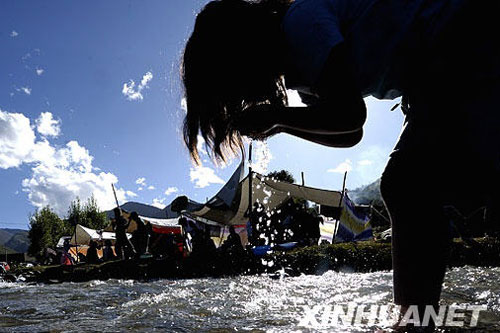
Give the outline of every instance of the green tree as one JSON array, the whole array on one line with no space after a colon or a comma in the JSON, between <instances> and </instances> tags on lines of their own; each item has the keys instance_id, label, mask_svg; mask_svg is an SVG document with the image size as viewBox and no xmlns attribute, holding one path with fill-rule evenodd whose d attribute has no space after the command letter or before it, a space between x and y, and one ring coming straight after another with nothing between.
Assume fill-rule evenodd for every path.
<instances>
[{"instance_id":1,"label":"green tree","mask_svg":"<svg viewBox=\"0 0 500 333\"><path fill-rule=\"evenodd\" d=\"M106 213L100 210L97 204L97 202L92 195L87 201L84 207L84 214L86 222L88 227L99 230L105 228L108 224Z\"/></svg>"},{"instance_id":2,"label":"green tree","mask_svg":"<svg viewBox=\"0 0 500 333\"><path fill-rule=\"evenodd\" d=\"M274 171L267 174L267 178L268 177L281 181L293 184L294 182L295 184L295 180L293 176L289 171L285 170L281 170L279 171Z\"/></svg>"},{"instance_id":3,"label":"green tree","mask_svg":"<svg viewBox=\"0 0 500 333\"><path fill-rule=\"evenodd\" d=\"M72 228L78 224L83 225L84 225L86 221L85 221L83 208L80 200L78 197L70 203L70 206L68 210L66 221L68 225L68 226L73 227Z\"/></svg>"},{"instance_id":4,"label":"green tree","mask_svg":"<svg viewBox=\"0 0 500 333\"><path fill-rule=\"evenodd\" d=\"M83 206L79 198L77 198L71 202L66 220L68 225L72 228L77 224L93 229L102 229L106 227L108 223L107 219L106 214L99 209L97 202L92 195Z\"/></svg>"},{"instance_id":5,"label":"green tree","mask_svg":"<svg viewBox=\"0 0 500 333\"><path fill-rule=\"evenodd\" d=\"M53 210L48 205L39 210L30 217L30 229L28 233L28 237L30 240L30 245L27 253L39 259L42 257L44 249L48 247L53 248L57 245L59 238L65 234L65 224Z\"/></svg>"}]
</instances>

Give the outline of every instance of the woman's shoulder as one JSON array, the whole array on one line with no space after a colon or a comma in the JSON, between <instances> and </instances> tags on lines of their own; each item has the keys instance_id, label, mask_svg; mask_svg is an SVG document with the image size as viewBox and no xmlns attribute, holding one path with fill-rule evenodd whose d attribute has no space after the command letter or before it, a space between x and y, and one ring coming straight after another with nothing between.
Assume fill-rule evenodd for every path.
<instances>
[{"instance_id":1,"label":"woman's shoulder","mask_svg":"<svg viewBox=\"0 0 500 333\"><path fill-rule=\"evenodd\" d=\"M317 79L327 57L332 47L342 42L344 39L340 30L339 19L335 11L335 6L340 0L298 0L291 5L283 20L282 25L288 49L289 59L290 63L300 75L304 81L304 85L309 85L314 84Z\"/></svg>"},{"instance_id":2,"label":"woman's shoulder","mask_svg":"<svg viewBox=\"0 0 500 333\"><path fill-rule=\"evenodd\" d=\"M284 23L291 21L291 20L303 17L307 17L311 14L317 14L313 16L333 14L335 9L340 1L341 0L296 0L291 4L284 17Z\"/></svg>"}]
</instances>

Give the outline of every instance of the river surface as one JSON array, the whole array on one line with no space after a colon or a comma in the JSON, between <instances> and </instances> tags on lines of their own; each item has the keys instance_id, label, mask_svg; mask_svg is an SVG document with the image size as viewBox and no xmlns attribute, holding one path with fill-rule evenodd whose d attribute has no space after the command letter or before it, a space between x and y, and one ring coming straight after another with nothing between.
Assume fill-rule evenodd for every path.
<instances>
[{"instance_id":1,"label":"river surface","mask_svg":"<svg viewBox=\"0 0 500 333\"><path fill-rule=\"evenodd\" d=\"M372 332L377 325L364 324L346 326L339 321L337 326L313 326L314 322L300 325L307 316L306 311L317 306L330 306L352 303L370 305L388 305L391 300L391 272L361 273L340 273L331 271L319 276L304 276L273 279L267 276L250 276L216 279L161 280L146 282L123 280L93 281L84 283L67 283L47 285L0 283L0 332L37 332L41 331L62 332L100 331L104 332L127 331L149 332L153 331L174 332ZM448 271L444 287L443 298L444 304L477 304L486 306L487 310L480 313L478 327L466 329L474 332L500 331L500 268L478 268L466 267ZM315 317L319 323L321 313Z\"/></svg>"}]
</instances>

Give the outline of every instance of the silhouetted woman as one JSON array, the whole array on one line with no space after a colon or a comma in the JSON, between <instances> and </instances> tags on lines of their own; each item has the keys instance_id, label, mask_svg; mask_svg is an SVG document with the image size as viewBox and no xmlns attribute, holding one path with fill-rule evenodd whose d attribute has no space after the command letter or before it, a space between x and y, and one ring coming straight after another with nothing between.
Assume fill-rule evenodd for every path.
<instances>
[{"instance_id":1,"label":"silhouetted woman","mask_svg":"<svg viewBox=\"0 0 500 333\"><path fill-rule=\"evenodd\" d=\"M402 108L406 116L405 127L383 174L381 190L391 215L393 236L394 297L400 305L438 305L448 250L449 218L443 213L443 206L452 205L466 213L482 205L499 206L490 188L497 189L499 182L500 134L498 100L500 93L500 54L497 34L500 30L496 16L500 9L499 1L433 0L323 0L263 1L221 0L211 2L198 14L193 32L185 48L182 71L187 110L184 126L184 139L193 159L199 161L197 145L200 132L216 159L222 160L241 149L243 136L260 139L279 133L285 133L331 147L351 147L361 141L366 114L363 97L370 95L380 99L390 99L403 96ZM286 89L297 89L307 107L287 107Z\"/></svg>"}]
</instances>

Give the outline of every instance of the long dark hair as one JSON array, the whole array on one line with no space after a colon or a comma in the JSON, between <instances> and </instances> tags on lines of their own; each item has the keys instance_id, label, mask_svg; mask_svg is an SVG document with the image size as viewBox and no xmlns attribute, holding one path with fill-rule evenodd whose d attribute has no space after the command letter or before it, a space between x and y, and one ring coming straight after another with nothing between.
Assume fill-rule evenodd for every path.
<instances>
[{"instance_id":1,"label":"long dark hair","mask_svg":"<svg viewBox=\"0 0 500 333\"><path fill-rule=\"evenodd\" d=\"M284 40L280 27L281 19L292 0L247 1L243 0L217 0L207 4L197 16L193 32L185 46L181 70L184 87L187 110L183 128L184 140L192 158L196 163L200 162L197 148L199 132L204 139L212 158L218 161L226 161L227 156L237 154L243 145L241 135L232 125L232 119L246 108L253 105L264 103L287 105L286 91L282 78L284 63L282 57Z\"/></svg>"}]
</instances>

